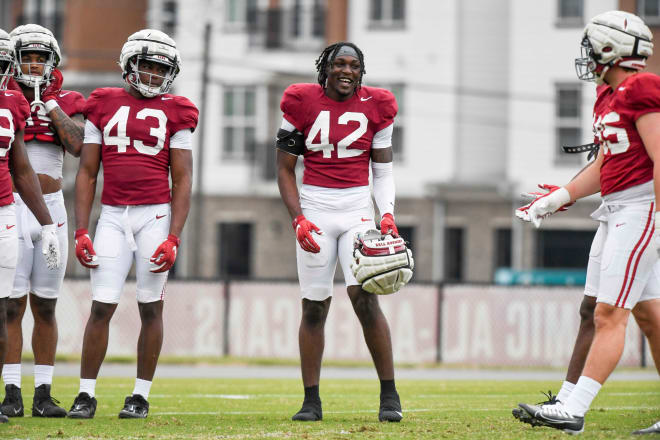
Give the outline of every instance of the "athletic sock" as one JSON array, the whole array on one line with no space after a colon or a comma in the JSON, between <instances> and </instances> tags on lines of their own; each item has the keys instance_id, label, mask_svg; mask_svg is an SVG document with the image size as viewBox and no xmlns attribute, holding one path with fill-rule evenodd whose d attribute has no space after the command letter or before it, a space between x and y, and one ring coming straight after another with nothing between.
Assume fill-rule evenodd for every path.
<instances>
[{"instance_id":1,"label":"athletic sock","mask_svg":"<svg viewBox=\"0 0 660 440\"><path fill-rule=\"evenodd\" d=\"M396 388L394 379L390 380L380 380L381 390L381 395L386 394L392 394L396 393Z\"/></svg>"},{"instance_id":2,"label":"athletic sock","mask_svg":"<svg viewBox=\"0 0 660 440\"><path fill-rule=\"evenodd\" d=\"M563 403L565 403L568 399L571 393L575 387L576 386L575 384L568 381L564 381L557 395L557 399Z\"/></svg>"},{"instance_id":3,"label":"athletic sock","mask_svg":"<svg viewBox=\"0 0 660 440\"><path fill-rule=\"evenodd\" d=\"M305 390L305 396L304 401L307 402L320 402L319 385L314 385L316 386L305 387L304 392Z\"/></svg>"},{"instance_id":4,"label":"athletic sock","mask_svg":"<svg viewBox=\"0 0 660 440\"><path fill-rule=\"evenodd\" d=\"M94 397L95 395L95 391L96 379L85 379L81 378L80 380L80 384L79 393L87 393L90 397Z\"/></svg>"},{"instance_id":5,"label":"athletic sock","mask_svg":"<svg viewBox=\"0 0 660 440\"><path fill-rule=\"evenodd\" d=\"M52 381L54 366L50 365L34 365L35 388L36 388L44 384L48 385L52 385Z\"/></svg>"},{"instance_id":6,"label":"athletic sock","mask_svg":"<svg viewBox=\"0 0 660 440\"><path fill-rule=\"evenodd\" d=\"M21 386L21 364L4 364L2 371L2 375L3 381L5 385L14 385L20 388Z\"/></svg>"},{"instance_id":7,"label":"athletic sock","mask_svg":"<svg viewBox=\"0 0 660 440\"><path fill-rule=\"evenodd\" d=\"M136 378L134 389L132 394L134 395L138 394L142 396L146 400L148 400L151 384L152 386L152 381L143 380L143 379Z\"/></svg>"},{"instance_id":8,"label":"athletic sock","mask_svg":"<svg viewBox=\"0 0 660 440\"><path fill-rule=\"evenodd\" d=\"M595 380L586 376L581 376L578 381L566 402L564 405L564 410L570 414L581 417L583 417L588 410L592 402L598 393L602 385Z\"/></svg>"}]
</instances>

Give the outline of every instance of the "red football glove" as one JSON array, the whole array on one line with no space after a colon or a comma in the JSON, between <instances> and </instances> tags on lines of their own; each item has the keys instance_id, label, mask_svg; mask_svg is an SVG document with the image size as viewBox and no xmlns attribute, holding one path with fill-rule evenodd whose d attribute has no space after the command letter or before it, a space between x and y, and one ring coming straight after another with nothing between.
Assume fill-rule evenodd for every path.
<instances>
[{"instance_id":1,"label":"red football glove","mask_svg":"<svg viewBox=\"0 0 660 440\"><path fill-rule=\"evenodd\" d=\"M380 224L381 233L382 235L391 234L394 238L399 236L397 227L396 226L392 214L387 213L382 216Z\"/></svg>"},{"instance_id":2,"label":"red football glove","mask_svg":"<svg viewBox=\"0 0 660 440\"><path fill-rule=\"evenodd\" d=\"M92 269L98 267L97 257L87 229L78 229L75 233L75 250L76 256L82 266Z\"/></svg>"},{"instance_id":3,"label":"red football glove","mask_svg":"<svg viewBox=\"0 0 660 440\"><path fill-rule=\"evenodd\" d=\"M150 259L150 261L155 267L149 270L153 273L160 273L168 271L173 265L176 259L177 253L177 249L180 243L180 239L176 236L170 233L167 238L156 250Z\"/></svg>"},{"instance_id":4,"label":"red football glove","mask_svg":"<svg viewBox=\"0 0 660 440\"><path fill-rule=\"evenodd\" d=\"M56 100L57 96L61 91L62 87L63 79L62 73L57 69L53 69L49 82L46 88L42 91L41 95L41 99L44 103L52 99Z\"/></svg>"},{"instance_id":5,"label":"red football glove","mask_svg":"<svg viewBox=\"0 0 660 440\"><path fill-rule=\"evenodd\" d=\"M300 215L293 220L292 225L296 234L296 238L302 249L308 252L315 253L320 252L320 248L313 238L311 233L315 232L319 235L323 233L318 227L308 220L306 219L304 215Z\"/></svg>"}]
</instances>

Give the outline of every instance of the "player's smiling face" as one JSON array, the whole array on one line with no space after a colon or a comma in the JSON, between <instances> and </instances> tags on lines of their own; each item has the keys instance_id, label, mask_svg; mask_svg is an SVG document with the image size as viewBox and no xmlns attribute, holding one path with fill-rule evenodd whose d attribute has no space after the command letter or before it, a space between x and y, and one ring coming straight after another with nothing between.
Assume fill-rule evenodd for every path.
<instances>
[{"instance_id":1,"label":"player's smiling face","mask_svg":"<svg viewBox=\"0 0 660 440\"><path fill-rule=\"evenodd\" d=\"M358 84L360 76L361 68L360 61L355 57L344 55L336 58L328 68L326 95L332 99L339 101L344 101L350 98L353 94Z\"/></svg>"}]
</instances>

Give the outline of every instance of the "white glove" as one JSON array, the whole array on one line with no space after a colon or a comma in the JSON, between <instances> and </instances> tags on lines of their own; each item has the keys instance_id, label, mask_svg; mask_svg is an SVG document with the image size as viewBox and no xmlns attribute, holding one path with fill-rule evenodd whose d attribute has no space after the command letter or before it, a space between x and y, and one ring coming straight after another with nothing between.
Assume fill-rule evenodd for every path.
<instances>
[{"instance_id":1,"label":"white glove","mask_svg":"<svg viewBox=\"0 0 660 440\"><path fill-rule=\"evenodd\" d=\"M569 192L563 187L560 188L534 200L531 204L517 210L515 215L525 221L531 221L537 229L541 226L542 219L556 212L561 208L571 202L571 198Z\"/></svg>"},{"instance_id":2,"label":"white glove","mask_svg":"<svg viewBox=\"0 0 660 440\"><path fill-rule=\"evenodd\" d=\"M55 224L51 224L47 225L43 225L41 234L42 244L42 252L49 270L54 270L60 267L60 247Z\"/></svg>"}]
</instances>

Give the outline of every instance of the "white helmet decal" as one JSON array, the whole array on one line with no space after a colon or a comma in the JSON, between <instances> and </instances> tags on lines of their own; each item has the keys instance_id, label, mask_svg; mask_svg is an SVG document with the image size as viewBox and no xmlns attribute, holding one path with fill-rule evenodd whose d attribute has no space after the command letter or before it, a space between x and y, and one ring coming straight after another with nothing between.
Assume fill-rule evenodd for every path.
<instances>
[{"instance_id":1,"label":"white helmet decal","mask_svg":"<svg viewBox=\"0 0 660 440\"><path fill-rule=\"evenodd\" d=\"M646 60L653 52L652 34L650 30L638 16L627 12L614 10L603 13L591 19L584 29L582 44L582 57L575 59L576 72L579 79L593 81L602 84L605 73L614 65L636 70L642 70L646 65Z\"/></svg>"},{"instance_id":2,"label":"white helmet decal","mask_svg":"<svg viewBox=\"0 0 660 440\"><path fill-rule=\"evenodd\" d=\"M13 46L11 43L9 34L3 30L0 29L0 91L6 90L10 79L14 76L15 60Z\"/></svg>"},{"instance_id":3,"label":"white helmet decal","mask_svg":"<svg viewBox=\"0 0 660 440\"><path fill-rule=\"evenodd\" d=\"M167 93L180 70L180 56L173 39L161 31L150 29L145 29L132 34L122 48L119 63L124 77L131 86L144 96L149 98ZM169 71L163 76L138 70L141 60L150 61L168 66ZM161 78L162 82L158 85L151 84L154 78ZM149 76L149 80L145 83L140 79L140 74Z\"/></svg>"},{"instance_id":4,"label":"white helmet decal","mask_svg":"<svg viewBox=\"0 0 660 440\"><path fill-rule=\"evenodd\" d=\"M51 31L37 24L25 24L17 27L11 31L10 35L14 50L16 66L15 76L17 81L29 87L45 84L49 81L52 72L59 64L61 59L61 55L59 46ZM20 67L23 52L43 52L47 54L47 57L42 75L32 75L29 73L23 73Z\"/></svg>"}]
</instances>

